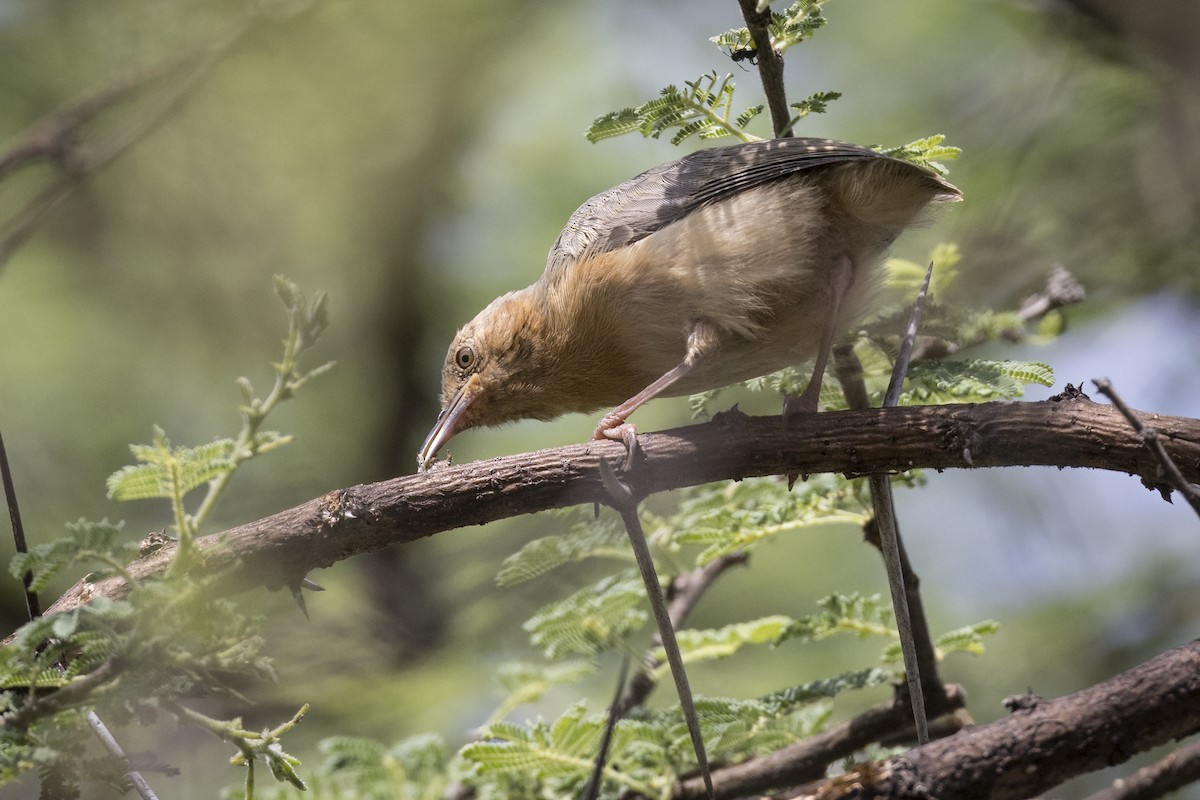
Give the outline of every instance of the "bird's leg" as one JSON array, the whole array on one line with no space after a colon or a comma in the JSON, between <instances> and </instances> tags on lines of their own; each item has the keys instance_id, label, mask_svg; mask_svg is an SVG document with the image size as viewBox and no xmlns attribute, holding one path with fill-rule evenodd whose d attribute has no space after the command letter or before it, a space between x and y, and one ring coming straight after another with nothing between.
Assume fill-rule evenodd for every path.
<instances>
[{"instance_id":1,"label":"bird's leg","mask_svg":"<svg viewBox=\"0 0 1200 800\"><path fill-rule=\"evenodd\" d=\"M687 341L687 350L684 360L629 399L615 408L601 419L594 432L593 439L599 440L608 439L624 441L627 451L626 469L631 468L637 450L636 427L625 420L640 406L652 399L690 372L697 362L713 352L718 345L719 333L713 325L700 319L694 323Z\"/></svg>"},{"instance_id":2,"label":"bird's leg","mask_svg":"<svg viewBox=\"0 0 1200 800\"><path fill-rule=\"evenodd\" d=\"M800 396L789 394L784 397L783 422L785 426L799 415L815 413L817 409L819 394L835 335L843 301L853 277L853 264L849 256L842 254L834 258L830 278L829 285L830 297L829 314L826 319L810 380Z\"/></svg>"}]
</instances>

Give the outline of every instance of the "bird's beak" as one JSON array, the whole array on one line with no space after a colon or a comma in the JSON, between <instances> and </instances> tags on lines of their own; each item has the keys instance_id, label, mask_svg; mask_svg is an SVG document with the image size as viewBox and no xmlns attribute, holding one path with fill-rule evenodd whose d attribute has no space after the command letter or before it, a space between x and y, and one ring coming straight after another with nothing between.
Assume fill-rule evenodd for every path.
<instances>
[{"instance_id":1,"label":"bird's beak","mask_svg":"<svg viewBox=\"0 0 1200 800\"><path fill-rule=\"evenodd\" d=\"M480 393L480 383L477 373L469 377L446 407L442 409L434 426L427 436L417 456L419 471L425 471L434 460L438 451L454 436L466 427L464 413Z\"/></svg>"}]
</instances>

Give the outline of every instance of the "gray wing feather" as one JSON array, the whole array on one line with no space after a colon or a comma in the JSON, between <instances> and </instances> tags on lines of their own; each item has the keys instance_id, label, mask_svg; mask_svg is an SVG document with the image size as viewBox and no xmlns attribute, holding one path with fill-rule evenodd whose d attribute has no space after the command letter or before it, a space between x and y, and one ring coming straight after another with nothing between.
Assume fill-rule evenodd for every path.
<instances>
[{"instance_id":1,"label":"gray wing feather","mask_svg":"<svg viewBox=\"0 0 1200 800\"><path fill-rule=\"evenodd\" d=\"M554 280L557 273L587 255L614 250L632 244L666 226L685 217L701 206L782 177L821 166L855 160L886 157L873 150L858 145L822 139L786 138L701 150L678 160L657 166L587 201L573 213L549 253L545 278Z\"/></svg>"}]
</instances>

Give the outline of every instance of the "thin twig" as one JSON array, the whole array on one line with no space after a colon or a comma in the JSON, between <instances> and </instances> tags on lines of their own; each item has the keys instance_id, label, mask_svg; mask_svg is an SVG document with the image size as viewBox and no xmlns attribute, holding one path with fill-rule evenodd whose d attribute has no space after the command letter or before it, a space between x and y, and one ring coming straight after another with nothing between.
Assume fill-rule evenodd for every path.
<instances>
[{"instance_id":1,"label":"thin twig","mask_svg":"<svg viewBox=\"0 0 1200 800\"><path fill-rule=\"evenodd\" d=\"M940 681L936 678L934 653L918 592L919 582L906 558L895 513L893 491L887 475L875 473L868 478L874 513L874 525L878 548L883 558L901 645L909 698L911 703L918 743L925 744L929 739L926 693L933 697L941 694ZM908 367L932 276L933 266L931 262L912 309L883 403L884 408L896 407ZM842 347L835 355L835 366L851 409L865 407L867 400L861 365L851 349ZM913 604L921 609L920 618L914 619Z\"/></svg>"},{"instance_id":2,"label":"thin twig","mask_svg":"<svg viewBox=\"0 0 1200 800\"><path fill-rule=\"evenodd\" d=\"M946 690L939 674L937 658L920 591L920 580L913 569L902 540L898 540L898 551L902 578L911 621L914 650L929 719L939 716L948 710L941 705ZM879 549L880 543L877 526L868 521L864 531L866 542Z\"/></svg>"},{"instance_id":3,"label":"thin twig","mask_svg":"<svg viewBox=\"0 0 1200 800\"><path fill-rule=\"evenodd\" d=\"M16 553L21 554L29 553L21 519L15 487L2 435L0 435L0 480L2 480L4 493L9 515ZM26 571L22 579L28 616L31 621L42 615L40 602L36 593L31 589L32 581L32 572Z\"/></svg>"},{"instance_id":4,"label":"thin twig","mask_svg":"<svg viewBox=\"0 0 1200 800\"><path fill-rule=\"evenodd\" d=\"M618 676L616 690L610 705L605 727L601 739L592 772L581 796L581 800L594 800L598 796L603 777L603 771L615 726L622 716L621 703L621 698L624 691L631 660L629 653L625 653L622 658Z\"/></svg>"},{"instance_id":5,"label":"thin twig","mask_svg":"<svg viewBox=\"0 0 1200 800\"><path fill-rule=\"evenodd\" d=\"M144 800L157 800L156 795L139 772L130 768L130 761L107 727L94 711L89 711L86 716L89 725L104 747L112 757L127 767L127 774L137 794Z\"/></svg>"},{"instance_id":6,"label":"thin twig","mask_svg":"<svg viewBox=\"0 0 1200 800\"><path fill-rule=\"evenodd\" d=\"M1042 290L1024 299L1013 313L1021 326L1003 331L1003 338L1012 342L1022 342L1027 336L1025 326L1040 319L1053 310L1082 302L1086 296L1086 290L1071 273L1059 264L1052 269ZM982 334L973 339L953 342L937 338L925 338L915 346L912 361L919 361L940 358L988 343L990 338Z\"/></svg>"},{"instance_id":7,"label":"thin twig","mask_svg":"<svg viewBox=\"0 0 1200 800\"><path fill-rule=\"evenodd\" d=\"M201 62L173 88L166 90L151 109L129 123L121 130L85 148L77 142L80 126L98 112L100 100L115 103L171 73L175 70L155 70L139 82L124 76L118 80L115 88L102 89L93 97L76 105L90 107L92 112L82 115L66 114L62 119L71 123L58 129L59 141L51 143L38 141L32 148L28 143L19 146L5 160L7 170L35 159L43 148L55 154L54 159L61 169L59 175L11 217L0 224L0 269L4 266L18 248L28 239L47 216L65 201L85 178L102 170L149 133L177 107L215 60L212 56ZM180 60L180 65L193 63L195 56ZM45 130L55 130L52 123Z\"/></svg>"},{"instance_id":8,"label":"thin twig","mask_svg":"<svg viewBox=\"0 0 1200 800\"><path fill-rule=\"evenodd\" d=\"M716 558L704 565L676 577L668 585L667 594L669 598L668 615L674 629L680 628L698 601L719 576L732 566L746 563L749 557L744 553L733 553ZM662 645L660 637L656 635L643 660L644 668L634 675L621 699L620 706L623 714L644 703L657 684L654 671L661 663L655 656L658 647Z\"/></svg>"},{"instance_id":9,"label":"thin twig","mask_svg":"<svg viewBox=\"0 0 1200 800\"><path fill-rule=\"evenodd\" d=\"M760 13L757 8L757 0L739 0L739 4L757 55L759 72L771 117L773 130L776 137L788 137L792 135L789 129L790 116L783 79L783 59L781 54L775 50L772 44L769 28L772 12L768 5Z\"/></svg>"},{"instance_id":10,"label":"thin twig","mask_svg":"<svg viewBox=\"0 0 1200 800\"><path fill-rule=\"evenodd\" d=\"M1173 487L1186 499L1196 513L1200 517L1200 492L1184 478L1178 466L1166 451L1155 429L1144 424L1135 412L1126 404L1114 389L1110 380L1103 378L1092 379L1098 390L1109 399L1118 410L1129 422L1158 461L1165 476Z\"/></svg>"},{"instance_id":11,"label":"thin twig","mask_svg":"<svg viewBox=\"0 0 1200 800\"><path fill-rule=\"evenodd\" d=\"M895 407L898 403L903 384L906 377L925 304L928 296L934 265L931 261L912 308L902 341L882 404L886 408Z\"/></svg>"},{"instance_id":12,"label":"thin twig","mask_svg":"<svg viewBox=\"0 0 1200 800\"><path fill-rule=\"evenodd\" d=\"M914 627L910 611L900 556L900 534L898 521L895 514L894 501L889 478L885 475L873 474L868 479L875 520L879 533L881 553L883 557L902 653L909 699L911 703L918 743L923 744L929 741L928 721L919 661L916 651Z\"/></svg>"},{"instance_id":13,"label":"thin twig","mask_svg":"<svg viewBox=\"0 0 1200 800\"><path fill-rule=\"evenodd\" d=\"M637 511L638 502L628 487L618 479L609 462L601 456L599 463L600 474L611 504L620 515L626 527L631 546L640 570L679 697L693 747L709 799L714 798L709 765L691 691L662 591Z\"/></svg>"},{"instance_id":14,"label":"thin twig","mask_svg":"<svg viewBox=\"0 0 1200 800\"><path fill-rule=\"evenodd\" d=\"M1017 312L1018 319L1024 323L1040 318L1053 310L1082 302L1086 297L1086 291L1082 284L1063 266L1055 265L1050 272L1043 290L1024 299Z\"/></svg>"},{"instance_id":15,"label":"thin twig","mask_svg":"<svg viewBox=\"0 0 1200 800\"><path fill-rule=\"evenodd\" d=\"M918 743L923 744L929 741L929 736L924 687L913 619L908 600L908 586L915 582L915 576L906 575L902 556L903 548L890 480L885 475L873 474L869 479L875 518L900 640L910 700L912 704ZM931 261L912 309L901 346L882 405L886 408L896 407L906 375L933 273L933 262ZM928 641L928 630L919 632Z\"/></svg>"}]
</instances>

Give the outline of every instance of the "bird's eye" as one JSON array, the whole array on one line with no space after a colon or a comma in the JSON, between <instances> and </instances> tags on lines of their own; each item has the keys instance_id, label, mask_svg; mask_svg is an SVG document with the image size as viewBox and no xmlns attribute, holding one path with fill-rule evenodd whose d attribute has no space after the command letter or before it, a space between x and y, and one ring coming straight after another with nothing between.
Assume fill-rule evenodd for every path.
<instances>
[{"instance_id":1,"label":"bird's eye","mask_svg":"<svg viewBox=\"0 0 1200 800\"><path fill-rule=\"evenodd\" d=\"M462 369L470 368L475 363L475 354L472 348L468 346L463 346L458 349L455 356L455 360L458 367Z\"/></svg>"}]
</instances>

